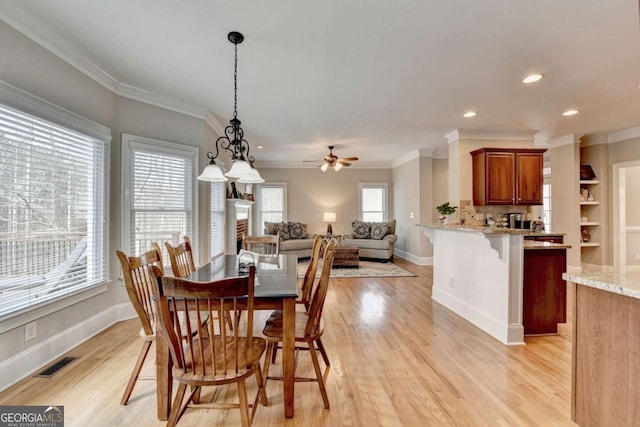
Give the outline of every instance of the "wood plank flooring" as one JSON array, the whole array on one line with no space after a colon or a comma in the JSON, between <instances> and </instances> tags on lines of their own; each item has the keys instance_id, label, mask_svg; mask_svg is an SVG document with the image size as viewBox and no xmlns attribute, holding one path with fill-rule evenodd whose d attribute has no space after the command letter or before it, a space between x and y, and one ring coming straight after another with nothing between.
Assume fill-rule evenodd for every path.
<instances>
[{"instance_id":1,"label":"wood plank flooring","mask_svg":"<svg viewBox=\"0 0 640 427\"><path fill-rule=\"evenodd\" d=\"M418 277L349 279L332 279L324 313L325 333L323 340L332 361L326 383L332 409L325 411L316 383L296 383L295 418L284 419L281 381L269 381L267 390L271 405L258 407L253 426L574 426L570 420L571 346L569 323L561 326L559 335L526 338L527 346L507 347L431 300L432 269L396 259L397 264L414 273ZM120 406L119 401L141 345L138 319L133 319L116 324L67 354L81 357L50 379L28 378L0 394L0 404L65 405L66 427L107 426L165 426L156 419L155 380L139 381L127 406ZM187 410L178 426L235 426L240 424L239 410ZM300 352L298 359L297 376L314 376L308 352ZM234 388L221 388L204 395L203 400L213 396L231 401L237 398ZM147 375L154 376L152 356L144 369ZM275 376L281 367L274 364L271 371ZM255 394L255 384L251 381L250 394ZM569 291L569 314L572 295Z\"/></svg>"}]
</instances>

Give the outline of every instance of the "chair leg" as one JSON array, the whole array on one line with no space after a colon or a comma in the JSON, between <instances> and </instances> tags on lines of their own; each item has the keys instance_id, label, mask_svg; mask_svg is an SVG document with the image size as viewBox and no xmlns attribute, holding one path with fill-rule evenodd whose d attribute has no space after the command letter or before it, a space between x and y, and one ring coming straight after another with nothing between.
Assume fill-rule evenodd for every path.
<instances>
[{"instance_id":1,"label":"chair leg","mask_svg":"<svg viewBox=\"0 0 640 427\"><path fill-rule=\"evenodd\" d=\"M175 427L178 420L186 408L182 408L182 401L186 392L187 384L180 383L178 387L176 395L174 401L172 405L170 415L166 427Z\"/></svg>"},{"instance_id":2,"label":"chair leg","mask_svg":"<svg viewBox=\"0 0 640 427\"><path fill-rule=\"evenodd\" d=\"M324 361L326 366L330 366L330 364L328 356L326 352L326 350L320 338L317 341L318 349L320 352Z\"/></svg>"},{"instance_id":3,"label":"chair leg","mask_svg":"<svg viewBox=\"0 0 640 427\"><path fill-rule=\"evenodd\" d=\"M130 378L126 387L120 403L122 406L127 404L136 382L139 376L140 372L150 348L153 341L145 341L140 352L135 366L131 374Z\"/></svg>"},{"instance_id":4,"label":"chair leg","mask_svg":"<svg viewBox=\"0 0 640 427\"><path fill-rule=\"evenodd\" d=\"M247 396L245 384L244 380L242 380L237 383L238 385L238 392L240 403L241 418L241 422L243 427L249 427L249 413Z\"/></svg>"},{"instance_id":5,"label":"chair leg","mask_svg":"<svg viewBox=\"0 0 640 427\"><path fill-rule=\"evenodd\" d=\"M268 406L269 402L266 393L266 381L263 375L259 362L256 367L256 378L258 385L258 395L263 406Z\"/></svg>"},{"instance_id":6,"label":"chair leg","mask_svg":"<svg viewBox=\"0 0 640 427\"><path fill-rule=\"evenodd\" d=\"M266 356L265 354L264 371L263 373L264 383L265 390L266 388L268 380L268 375L270 364L271 359L274 352L274 346L277 346L277 342L275 342L269 341L267 345Z\"/></svg>"},{"instance_id":7,"label":"chair leg","mask_svg":"<svg viewBox=\"0 0 640 427\"><path fill-rule=\"evenodd\" d=\"M309 350L312 360L314 367L316 373L317 381L319 385L325 408L329 409L330 406L325 386L323 377L321 372L317 355L315 348L315 345L312 341L309 345Z\"/></svg>"}]
</instances>

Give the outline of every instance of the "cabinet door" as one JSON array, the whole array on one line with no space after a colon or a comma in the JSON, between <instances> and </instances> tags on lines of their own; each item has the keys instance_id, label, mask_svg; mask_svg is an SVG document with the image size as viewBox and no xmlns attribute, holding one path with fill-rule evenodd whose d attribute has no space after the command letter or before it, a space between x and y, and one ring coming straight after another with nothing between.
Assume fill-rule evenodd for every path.
<instances>
[{"instance_id":1,"label":"cabinet door","mask_svg":"<svg viewBox=\"0 0 640 427\"><path fill-rule=\"evenodd\" d=\"M515 204L515 153L503 152L486 153L486 204L499 205L511 205Z\"/></svg>"},{"instance_id":2,"label":"cabinet door","mask_svg":"<svg viewBox=\"0 0 640 427\"><path fill-rule=\"evenodd\" d=\"M542 194L543 178L542 174L543 160L542 154L534 153L516 153L516 199L515 204L526 205L543 205Z\"/></svg>"}]
</instances>

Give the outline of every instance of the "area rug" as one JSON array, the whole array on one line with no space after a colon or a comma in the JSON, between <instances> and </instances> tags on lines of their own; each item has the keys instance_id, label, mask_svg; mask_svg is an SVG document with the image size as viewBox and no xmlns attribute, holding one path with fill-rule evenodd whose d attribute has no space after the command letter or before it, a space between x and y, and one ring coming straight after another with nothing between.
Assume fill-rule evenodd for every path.
<instances>
[{"instance_id":1,"label":"area rug","mask_svg":"<svg viewBox=\"0 0 640 427\"><path fill-rule=\"evenodd\" d=\"M339 278L388 277L411 277L416 275L390 262L387 263L361 260L359 263L359 268L340 268L332 269L330 277ZM309 260L303 260L298 263L297 270L299 278L303 278L308 265ZM322 260L320 260L316 278L320 277L322 266Z\"/></svg>"}]
</instances>

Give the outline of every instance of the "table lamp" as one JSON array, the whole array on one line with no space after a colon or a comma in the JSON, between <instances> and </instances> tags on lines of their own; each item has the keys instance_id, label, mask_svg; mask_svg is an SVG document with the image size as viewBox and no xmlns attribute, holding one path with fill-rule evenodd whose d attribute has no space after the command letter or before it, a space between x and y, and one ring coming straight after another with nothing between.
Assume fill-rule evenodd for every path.
<instances>
[{"instance_id":1,"label":"table lamp","mask_svg":"<svg viewBox=\"0 0 640 427\"><path fill-rule=\"evenodd\" d=\"M324 212L323 215L323 222L327 222L328 223L327 230L327 235L332 235L332 227L331 223L335 222L336 220L336 213L334 212Z\"/></svg>"}]
</instances>

